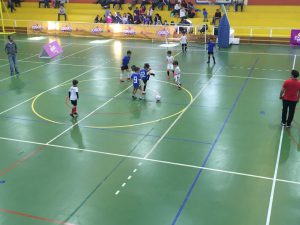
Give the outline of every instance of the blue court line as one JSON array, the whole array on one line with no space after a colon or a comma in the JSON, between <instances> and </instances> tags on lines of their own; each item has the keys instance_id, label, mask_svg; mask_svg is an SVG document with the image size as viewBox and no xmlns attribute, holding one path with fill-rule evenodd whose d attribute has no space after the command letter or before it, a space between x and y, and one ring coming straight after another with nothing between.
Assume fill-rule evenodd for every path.
<instances>
[{"instance_id":1,"label":"blue court line","mask_svg":"<svg viewBox=\"0 0 300 225\"><path fill-rule=\"evenodd\" d=\"M256 65L258 61L257 57L249 72L247 78L244 82L235 100L220 129L206 156L200 168L187 193L183 201L172 222L172 225L175 225L185 206L199 178L202 173L203 169L206 165L206 164L210 157L220 137L223 132L226 125L232 114L232 113L236 106L244 90L248 83Z\"/></svg>"},{"instance_id":2,"label":"blue court line","mask_svg":"<svg viewBox=\"0 0 300 225\"><path fill-rule=\"evenodd\" d=\"M145 134L143 133L127 131L125 131L114 129L93 128L88 128L81 125L78 126L78 127L86 129L92 129L99 130L105 132L117 133L124 134L139 136L144 136ZM183 138L169 137L164 138L167 140L172 140L180 142L186 142L190 143L201 144L209 145L212 143L208 141L201 141L190 139ZM0 116L0 118L10 119L15 120L25 121L36 122L40 123L49 124L49 122L47 121L37 119L23 118L11 116ZM55 124L55 126L64 126L68 127L71 125L69 124ZM158 135L152 135L148 134L147 137L160 138L160 136Z\"/></svg>"}]
</instances>

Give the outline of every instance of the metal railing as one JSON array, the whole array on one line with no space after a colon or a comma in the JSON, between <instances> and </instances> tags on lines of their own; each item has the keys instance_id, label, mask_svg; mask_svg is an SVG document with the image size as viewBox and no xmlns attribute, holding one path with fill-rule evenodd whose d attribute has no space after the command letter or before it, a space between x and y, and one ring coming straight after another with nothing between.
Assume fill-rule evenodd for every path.
<instances>
[{"instance_id":1,"label":"metal railing","mask_svg":"<svg viewBox=\"0 0 300 225\"><path fill-rule=\"evenodd\" d=\"M257 37L280 38L289 38L291 33L292 28L293 29L297 29L298 28L286 27L273 27L253 26L231 26L232 29L234 29L234 36L245 37ZM190 26L176 25L178 24L172 25L167 25L170 26L175 26L176 28L176 32L179 34L182 29L186 29L188 34L198 35L199 34L201 29L207 23L203 23L201 24L196 24L198 25L193 24ZM17 28L21 27L25 28L30 22L33 22L30 20L21 20L7 19L3 19L4 23L6 27L12 27ZM214 35L215 27L211 25L208 25L209 29L202 34L206 35ZM83 23L85 22L72 22L68 21L68 23L73 24ZM142 25L136 25L130 24L130 26L144 26ZM90 23L85 23L87 24L92 24ZM155 26L157 25L152 25Z\"/></svg>"}]
</instances>

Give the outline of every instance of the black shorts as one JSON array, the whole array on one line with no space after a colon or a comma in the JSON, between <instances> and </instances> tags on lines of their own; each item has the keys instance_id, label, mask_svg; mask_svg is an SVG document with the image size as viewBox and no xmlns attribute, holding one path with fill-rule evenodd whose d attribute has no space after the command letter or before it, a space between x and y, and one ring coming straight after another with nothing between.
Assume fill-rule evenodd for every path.
<instances>
[{"instance_id":1,"label":"black shorts","mask_svg":"<svg viewBox=\"0 0 300 225\"><path fill-rule=\"evenodd\" d=\"M214 52L208 52L208 55L214 55Z\"/></svg>"},{"instance_id":2,"label":"black shorts","mask_svg":"<svg viewBox=\"0 0 300 225\"><path fill-rule=\"evenodd\" d=\"M146 84L149 79L145 78L142 78L143 83Z\"/></svg>"},{"instance_id":3,"label":"black shorts","mask_svg":"<svg viewBox=\"0 0 300 225\"><path fill-rule=\"evenodd\" d=\"M77 100L71 100L71 104L74 106L77 106Z\"/></svg>"},{"instance_id":4,"label":"black shorts","mask_svg":"<svg viewBox=\"0 0 300 225\"><path fill-rule=\"evenodd\" d=\"M122 71L127 70L129 69L128 65L123 66L125 65L121 66L121 69Z\"/></svg>"}]
</instances>

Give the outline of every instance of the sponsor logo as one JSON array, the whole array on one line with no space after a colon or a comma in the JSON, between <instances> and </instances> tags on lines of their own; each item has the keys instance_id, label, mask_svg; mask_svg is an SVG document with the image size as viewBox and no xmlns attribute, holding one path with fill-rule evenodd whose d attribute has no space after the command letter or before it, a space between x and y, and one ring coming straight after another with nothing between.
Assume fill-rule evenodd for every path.
<instances>
[{"instance_id":1,"label":"sponsor logo","mask_svg":"<svg viewBox=\"0 0 300 225\"><path fill-rule=\"evenodd\" d=\"M164 29L157 32L158 37L159 36L170 36L170 32L168 30Z\"/></svg>"},{"instance_id":2,"label":"sponsor logo","mask_svg":"<svg viewBox=\"0 0 300 225\"><path fill-rule=\"evenodd\" d=\"M129 27L126 31L125 29L123 33L126 35L134 35L137 33L134 31L135 30Z\"/></svg>"},{"instance_id":3,"label":"sponsor logo","mask_svg":"<svg viewBox=\"0 0 300 225\"><path fill-rule=\"evenodd\" d=\"M43 29L41 25L37 24L36 24L32 26L32 30L37 31L39 31Z\"/></svg>"},{"instance_id":4,"label":"sponsor logo","mask_svg":"<svg viewBox=\"0 0 300 225\"><path fill-rule=\"evenodd\" d=\"M100 27L96 27L91 29L91 33L101 33L105 31Z\"/></svg>"},{"instance_id":5,"label":"sponsor logo","mask_svg":"<svg viewBox=\"0 0 300 225\"><path fill-rule=\"evenodd\" d=\"M297 41L295 42L300 43L300 31L298 34L294 36L294 41Z\"/></svg>"},{"instance_id":6,"label":"sponsor logo","mask_svg":"<svg viewBox=\"0 0 300 225\"><path fill-rule=\"evenodd\" d=\"M68 26L62 26L61 29L62 32L72 32L72 27Z\"/></svg>"}]
</instances>

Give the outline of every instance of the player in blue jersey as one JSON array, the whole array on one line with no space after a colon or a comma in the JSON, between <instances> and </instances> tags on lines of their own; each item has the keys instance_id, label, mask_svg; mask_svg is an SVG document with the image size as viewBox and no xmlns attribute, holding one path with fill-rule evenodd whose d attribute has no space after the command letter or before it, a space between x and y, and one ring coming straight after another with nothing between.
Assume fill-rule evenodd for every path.
<instances>
[{"instance_id":1,"label":"player in blue jersey","mask_svg":"<svg viewBox=\"0 0 300 225\"><path fill-rule=\"evenodd\" d=\"M124 72L127 71L127 80L130 81L130 75L129 64L131 57L131 52L132 51L128 50L126 55L124 56L122 60L121 71L120 78L120 82L124 82L123 76L124 78Z\"/></svg>"},{"instance_id":2,"label":"player in blue jersey","mask_svg":"<svg viewBox=\"0 0 300 225\"><path fill-rule=\"evenodd\" d=\"M134 100L137 99L136 94L137 90L140 90L140 96L139 98L140 100L143 99L142 96L141 81L141 77L139 71L140 73L140 68L133 65L131 68L133 72L131 76L132 82L133 82L133 86L132 97Z\"/></svg>"},{"instance_id":3,"label":"player in blue jersey","mask_svg":"<svg viewBox=\"0 0 300 225\"><path fill-rule=\"evenodd\" d=\"M145 94L146 94L146 89L148 80L149 80L151 75L153 76L156 74L152 73L151 74L151 69L149 64L147 63L145 63L144 66L144 68L140 70L140 75L143 82L144 83L143 88L143 89L142 93Z\"/></svg>"},{"instance_id":4,"label":"player in blue jersey","mask_svg":"<svg viewBox=\"0 0 300 225\"><path fill-rule=\"evenodd\" d=\"M210 62L210 57L212 56L214 63L215 64L216 64L215 57L214 58L214 53L215 43L214 43L212 38L210 38L208 43L207 43L208 59L207 63L209 64Z\"/></svg>"}]
</instances>

